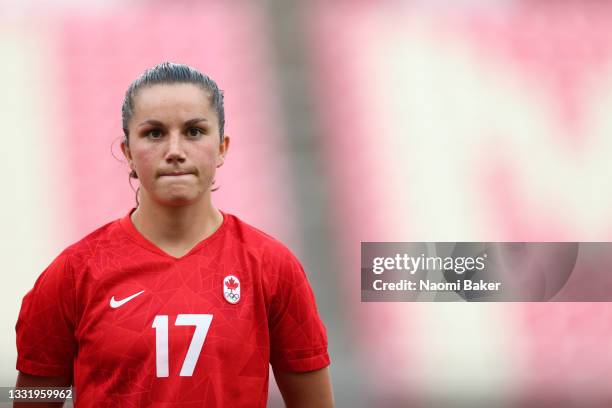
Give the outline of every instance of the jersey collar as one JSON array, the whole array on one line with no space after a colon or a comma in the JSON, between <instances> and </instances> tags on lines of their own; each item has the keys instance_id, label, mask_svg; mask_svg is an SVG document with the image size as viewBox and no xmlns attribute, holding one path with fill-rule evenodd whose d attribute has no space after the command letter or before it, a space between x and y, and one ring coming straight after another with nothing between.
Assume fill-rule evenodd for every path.
<instances>
[{"instance_id":1,"label":"jersey collar","mask_svg":"<svg viewBox=\"0 0 612 408\"><path fill-rule=\"evenodd\" d=\"M175 257L165 252L146 238L137 230L132 221L131 215L137 208L132 208L128 213L128 214L119 220L120 226L135 243L144 248L159 255L175 260L179 260L187 257L194 253L215 239L223 234L229 221L227 214L220 210L219 210L224 218L219 228L210 235L199 242L187 253L181 257Z\"/></svg>"}]
</instances>

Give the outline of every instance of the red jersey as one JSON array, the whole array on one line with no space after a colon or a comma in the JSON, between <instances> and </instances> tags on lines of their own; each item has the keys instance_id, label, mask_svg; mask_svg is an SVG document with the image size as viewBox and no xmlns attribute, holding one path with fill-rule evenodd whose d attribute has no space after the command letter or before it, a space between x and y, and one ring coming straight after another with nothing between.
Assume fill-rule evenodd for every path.
<instances>
[{"instance_id":1,"label":"red jersey","mask_svg":"<svg viewBox=\"0 0 612 408\"><path fill-rule=\"evenodd\" d=\"M231 215L223 213L223 222L219 229L180 258L168 255L144 238L136 229L128 216L104 226L62 252L41 275L30 292L24 297L17 325L18 370L29 374L43 376L72 376L77 406L115 407L120 406L266 407L270 364L281 370L296 372L317 370L329 365L326 331L318 315L313 294L302 267L288 249L279 242Z\"/></svg>"}]
</instances>

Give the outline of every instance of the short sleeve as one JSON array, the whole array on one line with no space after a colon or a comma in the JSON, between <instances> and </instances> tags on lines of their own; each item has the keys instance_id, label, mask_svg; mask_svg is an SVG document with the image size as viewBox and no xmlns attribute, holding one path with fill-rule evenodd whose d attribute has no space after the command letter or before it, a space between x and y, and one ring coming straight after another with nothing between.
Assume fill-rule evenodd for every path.
<instances>
[{"instance_id":1,"label":"short sleeve","mask_svg":"<svg viewBox=\"0 0 612 408\"><path fill-rule=\"evenodd\" d=\"M74 334L75 328L75 293L74 276L69 265L67 255L63 253L53 261L37 280L34 286L24 297L16 326L17 352L18 356L16 367L19 371L32 375L47 376L71 376L77 348Z\"/></svg>"},{"instance_id":2,"label":"short sleeve","mask_svg":"<svg viewBox=\"0 0 612 408\"><path fill-rule=\"evenodd\" d=\"M277 253L276 284L275 293L271 305L269 319L270 341L271 347L270 356L272 367L291 372L302 372L318 370L330 365L330 359L328 354L326 329L319 316L313 292L302 267L298 260L286 249Z\"/></svg>"}]
</instances>

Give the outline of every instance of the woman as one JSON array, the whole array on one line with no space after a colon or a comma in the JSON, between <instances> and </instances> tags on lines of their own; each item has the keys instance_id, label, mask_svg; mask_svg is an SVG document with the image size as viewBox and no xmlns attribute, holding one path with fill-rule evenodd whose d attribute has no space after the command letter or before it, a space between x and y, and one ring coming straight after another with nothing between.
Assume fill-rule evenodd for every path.
<instances>
[{"instance_id":1,"label":"woman","mask_svg":"<svg viewBox=\"0 0 612 408\"><path fill-rule=\"evenodd\" d=\"M24 299L17 326L19 386L74 386L77 406L148 406L265 407L267 398L269 363L288 407L327 407L333 405L328 369L329 362L325 329L319 318L312 293L300 263L281 243L212 205L211 190L217 169L224 163L230 140L224 133L223 95L213 80L187 66L165 62L145 72L127 90L122 112L124 135L122 150L139 185L138 206L122 219L109 223L63 251L47 268Z\"/></svg>"}]
</instances>

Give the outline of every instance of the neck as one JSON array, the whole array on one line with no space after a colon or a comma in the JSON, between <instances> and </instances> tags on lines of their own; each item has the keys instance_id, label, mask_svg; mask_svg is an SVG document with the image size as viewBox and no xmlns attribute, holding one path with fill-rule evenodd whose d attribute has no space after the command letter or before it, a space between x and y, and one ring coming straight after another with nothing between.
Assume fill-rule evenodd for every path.
<instances>
[{"instance_id":1,"label":"neck","mask_svg":"<svg viewBox=\"0 0 612 408\"><path fill-rule=\"evenodd\" d=\"M141 202L131 216L132 221L137 230L146 238L161 249L174 256L181 256L185 254L199 242L211 235L219 228L223 221L223 216L212 204L210 200L203 199L193 204L173 207L159 204L149 199L145 193L141 195Z\"/></svg>"}]
</instances>

